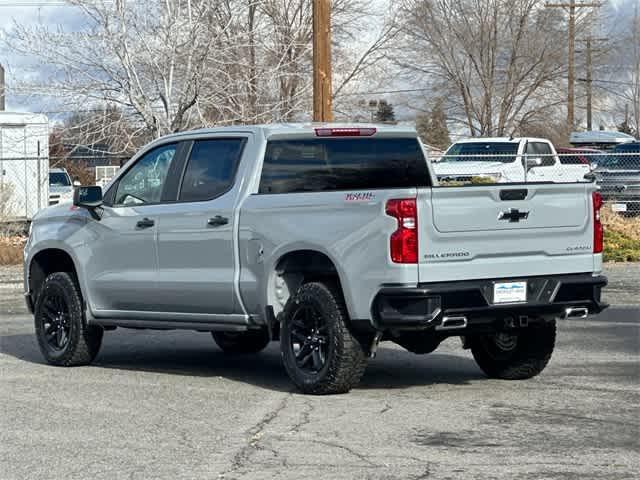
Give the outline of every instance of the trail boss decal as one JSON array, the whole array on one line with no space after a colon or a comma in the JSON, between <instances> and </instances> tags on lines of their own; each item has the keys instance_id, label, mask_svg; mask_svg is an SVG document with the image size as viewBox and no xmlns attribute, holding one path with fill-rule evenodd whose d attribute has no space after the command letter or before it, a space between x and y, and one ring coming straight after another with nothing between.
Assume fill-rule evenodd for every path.
<instances>
[{"instance_id":1,"label":"trail boss decal","mask_svg":"<svg viewBox=\"0 0 640 480\"><path fill-rule=\"evenodd\" d=\"M361 192L357 193L345 193L345 201L353 202L364 201L371 201L375 200L375 194L372 192Z\"/></svg>"}]
</instances>

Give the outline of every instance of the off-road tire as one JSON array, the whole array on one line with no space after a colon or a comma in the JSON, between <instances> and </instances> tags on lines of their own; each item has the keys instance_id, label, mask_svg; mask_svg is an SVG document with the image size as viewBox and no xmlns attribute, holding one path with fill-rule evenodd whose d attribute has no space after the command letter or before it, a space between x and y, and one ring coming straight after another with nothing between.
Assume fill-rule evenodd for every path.
<instances>
[{"instance_id":1,"label":"off-road tire","mask_svg":"<svg viewBox=\"0 0 640 480\"><path fill-rule=\"evenodd\" d=\"M232 354L254 354L259 352L266 348L270 342L269 333L265 328L258 330L252 330L241 332L211 332L212 336L216 343L225 353Z\"/></svg>"},{"instance_id":2,"label":"off-road tire","mask_svg":"<svg viewBox=\"0 0 640 480\"><path fill-rule=\"evenodd\" d=\"M70 367L90 364L98 354L103 339L103 330L100 326L87 325L84 316L81 292L75 280L71 274L64 272L57 272L49 275L45 280L37 299L34 311L35 331L39 347L47 362L52 365ZM48 306L47 300L54 296L59 298L66 306L65 324L68 328L67 341L63 348L56 349L48 343L44 321L45 310Z\"/></svg>"},{"instance_id":3,"label":"off-road tire","mask_svg":"<svg viewBox=\"0 0 640 480\"><path fill-rule=\"evenodd\" d=\"M542 372L551 358L555 343L556 333L556 320L525 328L518 333L515 348L508 351L496 352L496 344L491 335L476 336L472 340L471 350L474 358L478 365L488 377L509 380L518 380L531 378Z\"/></svg>"},{"instance_id":4,"label":"off-road tire","mask_svg":"<svg viewBox=\"0 0 640 480\"><path fill-rule=\"evenodd\" d=\"M302 285L287 303L283 311L280 339L282 359L286 370L291 379L298 389L307 394L334 394L345 393L358 384L366 368L367 362L367 355L364 347L354 335L348 325L349 318L341 291L334 283L311 282ZM315 309L326 325L326 335L328 345L323 367L315 373L309 373L298 366L291 340L293 315L300 307L305 305Z\"/></svg>"}]
</instances>

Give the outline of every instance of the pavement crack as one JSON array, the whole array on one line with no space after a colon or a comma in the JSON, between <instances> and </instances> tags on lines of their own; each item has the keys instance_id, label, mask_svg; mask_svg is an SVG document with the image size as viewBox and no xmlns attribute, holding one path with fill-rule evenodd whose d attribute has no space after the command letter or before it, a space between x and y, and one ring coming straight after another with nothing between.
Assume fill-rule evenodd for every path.
<instances>
[{"instance_id":1,"label":"pavement crack","mask_svg":"<svg viewBox=\"0 0 640 480\"><path fill-rule=\"evenodd\" d=\"M302 403L304 403L304 408L300 416L300 420L292 426L289 432L292 433L299 433L302 428L310 423L311 418L311 414L312 414L315 408L313 404L310 401L306 400Z\"/></svg>"},{"instance_id":2,"label":"pavement crack","mask_svg":"<svg viewBox=\"0 0 640 480\"><path fill-rule=\"evenodd\" d=\"M357 458L369 466L374 467L380 467L381 465L375 463L370 460L367 455L360 453L349 447L342 445L338 443L324 440L310 440L315 443L331 447L338 448L345 451L351 455Z\"/></svg>"},{"instance_id":3,"label":"pavement crack","mask_svg":"<svg viewBox=\"0 0 640 480\"><path fill-rule=\"evenodd\" d=\"M268 425L275 420L286 406L288 401L292 394L286 396L255 425L248 430L249 440L234 456L230 468L219 475L218 478L222 479L244 469L251 459L251 457L256 450L263 449L260 445L265 430ZM266 449L273 453L278 458L278 453L271 449Z\"/></svg>"}]
</instances>

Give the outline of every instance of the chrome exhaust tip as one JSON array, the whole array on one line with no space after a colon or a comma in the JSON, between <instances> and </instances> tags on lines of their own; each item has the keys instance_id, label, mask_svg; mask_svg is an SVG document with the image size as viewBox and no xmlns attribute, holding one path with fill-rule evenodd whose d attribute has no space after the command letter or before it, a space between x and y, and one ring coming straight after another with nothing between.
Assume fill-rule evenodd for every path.
<instances>
[{"instance_id":1,"label":"chrome exhaust tip","mask_svg":"<svg viewBox=\"0 0 640 480\"><path fill-rule=\"evenodd\" d=\"M589 313L588 308L582 307L571 307L566 309L562 317L564 319L586 319Z\"/></svg>"},{"instance_id":2,"label":"chrome exhaust tip","mask_svg":"<svg viewBox=\"0 0 640 480\"><path fill-rule=\"evenodd\" d=\"M467 327L468 322L466 317L462 316L453 316L451 317L444 317L441 324L435 327L436 330L447 330L462 329Z\"/></svg>"}]
</instances>

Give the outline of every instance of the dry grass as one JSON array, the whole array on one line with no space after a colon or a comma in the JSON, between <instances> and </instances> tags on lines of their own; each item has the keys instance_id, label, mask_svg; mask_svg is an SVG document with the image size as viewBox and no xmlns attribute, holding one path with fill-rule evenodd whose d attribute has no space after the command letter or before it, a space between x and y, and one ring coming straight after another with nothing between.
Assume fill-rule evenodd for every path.
<instances>
[{"instance_id":1,"label":"dry grass","mask_svg":"<svg viewBox=\"0 0 640 480\"><path fill-rule=\"evenodd\" d=\"M605 206L602 210L601 217L604 225L606 229L612 229L625 235L632 239L640 241L640 216L636 217L625 217L613 212Z\"/></svg>"},{"instance_id":2,"label":"dry grass","mask_svg":"<svg viewBox=\"0 0 640 480\"><path fill-rule=\"evenodd\" d=\"M26 238L19 236L12 236L8 237L0 236L0 265L16 265L22 263L23 259L23 249Z\"/></svg>"},{"instance_id":3,"label":"dry grass","mask_svg":"<svg viewBox=\"0 0 640 480\"><path fill-rule=\"evenodd\" d=\"M601 216L605 230L605 245L604 257L605 261L618 262L640 261L640 217L624 217L613 212L606 206L602 209Z\"/></svg>"}]
</instances>

